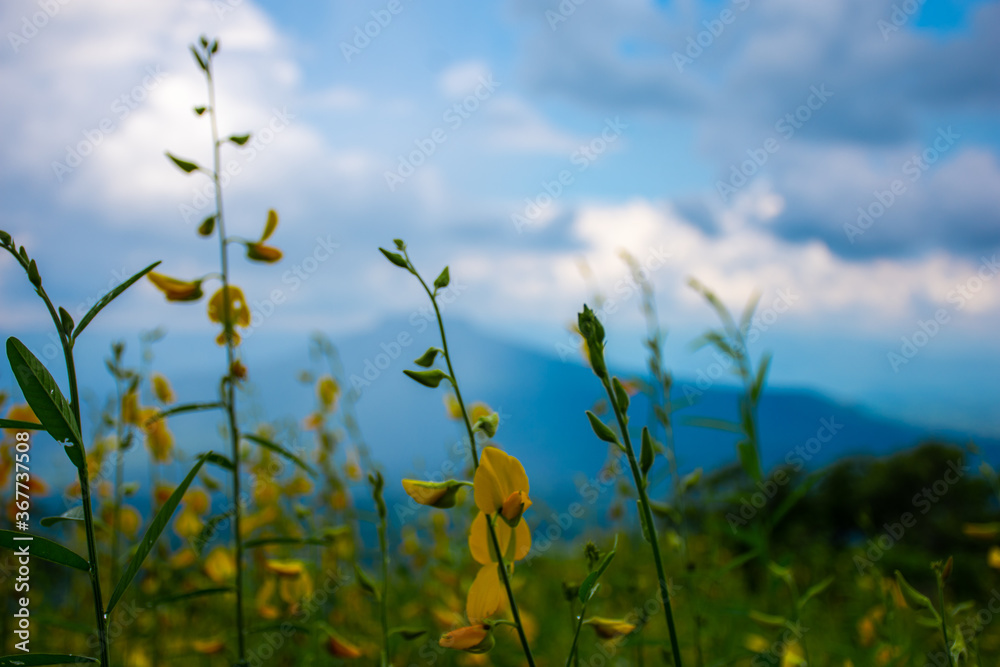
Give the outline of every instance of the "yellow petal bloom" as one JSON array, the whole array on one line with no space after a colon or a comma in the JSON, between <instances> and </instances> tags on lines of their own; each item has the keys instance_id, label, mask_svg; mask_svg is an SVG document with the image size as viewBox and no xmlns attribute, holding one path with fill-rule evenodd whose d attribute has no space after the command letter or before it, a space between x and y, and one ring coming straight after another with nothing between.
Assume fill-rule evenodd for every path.
<instances>
[{"instance_id":1,"label":"yellow petal bloom","mask_svg":"<svg viewBox=\"0 0 1000 667\"><path fill-rule=\"evenodd\" d=\"M192 649L197 652L205 655L209 655L221 653L225 648L225 643L219 639L211 639L209 640L193 640L191 643Z\"/></svg>"},{"instance_id":2,"label":"yellow petal bloom","mask_svg":"<svg viewBox=\"0 0 1000 667\"><path fill-rule=\"evenodd\" d=\"M419 504L441 508L449 508L455 506L457 493L466 484L455 480L447 480L443 482L432 482L408 479L403 479L402 484L406 493Z\"/></svg>"},{"instance_id":3,"label":"yellow petal bloom","mask_svg":"<svg viewBox=\"0 0 1000 667\"><path fill-rule=\"evenodd\" d=\"M456 629L441 636L439 643L440 647L466 651L470 653L484 653L492 649L495 643L491 628L483 623Z\"/></svg>"},{"instance_id":4,"label":"yellow petal bloom","mask_svg":"<svg viewBox=\"0 0 1000 667\"><path fill-rule=\"evenodd\" d=\"M318 398L323 406L328 409L333 407L336 401L340 391L339 386L335 380L329 375L325 375L318 380L316 388Z\"/></svg>"},{"instance_id":5,"label":"yellow petal bloom","mask_svg":"<svg viewBox=\"0 0 1000 667\"><path fill-rule=\"evenodd\" d=\"M266 263L276 263L283 257L281 249L259 243L246 243L246 254L247 258L254 261L258 261Z\"/></svg>"},{"instance_id":6,"label":"yellow petal bloom","mask_svg":"<svg viewBox=\"0 0 1000 667\"><path fill-rule=\"evenodd\" d=\"M613 639L626 636L635 631L636 626L621 620L595 617L584 620L584 624L593 627L597 636L603 639Z\"/></svg>"},{"instance_id":7,"label":"yellow petal bloom","mask_svg":"<svg viewBox=\"0 0 1000 667\"><path fill-rule=\"evenodd\" d=\"M206 575L216 584L223 584L230 583L230 581L235 575L236 568L235 559L231 553L223 547L216 547L206 558L203 566Z\"/></svg>"},{"instance_id":8,"label":"yellow petal bloom","mask_svg":"<svg viewBox=\"0 0 1000 667\"><path fill-rule=\"evenodd\" d=\"M996 569L1000 569L1000 547L996 546L990 548L988 555L988 563L989 567Z\"/></svg>"},{"instance_id":9,"label":"yellow petal bloom","mask_svg":"<svg viewBox=\"0 0 1000 667\"><path fill-rule=\"evenodd\" d=\"M531 546L531 533L526 522L522 521L514 529L503 522L497 521L494 526L498 543L506 561L511 562L522 559L529 553ZM474 559L482 565L499 562L489 532L486 515L480 512L474 521L470 529L469 546Z\"/></svg>"},{"instance_id":10,"label":"yellow petal bloom","mask_svg":"<svg viewBox=\"0 0 1000 667\"><path fill-rule=\"evenodd\" d=\"M147 276L150 281L159 289L163 292L168 301L194 301L200 299L203 295L201 284L202 280L190 281L183 281L161 274L154 272L150 272Z\"/></svg>"},{"instance_id":11,"label":"yellow petal bloom","mask_svg":"<svg viewBox=\"0 0 1000 667\"><path fill-rule=\"evenodd\" d=\"M501 509L501 514L504 520L510 525L516 525L519 521L524 511L530 507L532 502L523 491L515 491L504 502Z\"/></svg>"},{"instance_id":12,"label":"yellow petal bloom","mask_svg":"<svg viewBox=\"0 0 1000 667\"><path fill-rule=\"evenodd\" d=\"M23 421L27 422L40 423L40 421L35 415L31 408L26 404L18 404L11 407L7 414L7 419L18 421ZM13 438L20 429L5 429L7 436Z\"/></svg>"},{"instance_id":13,"label":"yellow petal bloom","mask_svg":"<svg viewBox=\"0 0 1000 667\"><path fill-rule=\"evenodd\" d=\"M152 377L152 382L154 394L159 401L165 404L172 404L176 399L174 392L167 378L160 374L154 374Z\"/></svg>"},{"instance_id":14,"label":"yellow petal bloom","mask_svg":"<svg viewBox=\"0 0 1000 667\"><path fill-rule=\"evenodd\" d=\"M150 409L143 412L144 429L146 434L146 443L154 461L160 463L169 462L174 442L173 435L167 427L165 419L148 420L156 414L155 410Z\"/></svg>"},{"instance_id":15,"label":"yellow petal bloom","mask_svg":"<svg viewBox=\"0 0 1000 667\"><path fill-rule=\"evenodd\" d=\"M504 603L504 594L497 563L492 563L481 567L468 593L466 607L467 617L473 622L479 621L489 618L500 610Z\"/></svg>"},{"instance_id":16,"label":"yellow petal bloom","mask_svg":"<svg viewBox=\"0 0 1000 667\"><path fill-rule=\"evenodd\" d=\"M239 344L240 339L239 334L235 331L235 327L249 327L251 320L251 313L241 289L229 284L228 289L220 288L211 298L208 305L208 316L211 321L223 324L224 329L217 339L218 344L225 344L227 335L231 336L234 345ZM227 294L229 309L226 313L226 300Z\"/></svg>"},{"instance_id":17,"label":"yellow petal bloom","mask_svg":"<svg viewBox=\"0 0 1000 667\"><path fill-rule=\"evenodd\" d=\"M300 561L296 560L269 560L265 562L265 568L269 571L283 577L297 577L305 572L304 564Z\"/></svg>"},{"instance_id":18,"label":"yellow petal bloom","mask_svg":"<svg viewBox=\"0 0 1000 667\"><path fill-rule=\"evenodd\" d=\"M359 649L342 638L335 636L331 636L327 643L327 649L329 653L335 657L349 659L354 659L362 657L362 653Z\"/></svg>"},{"instance_id":19,"label":"yellow petal bloom","mask_svg":"<svg viewBox=\"0 0 1000 667\"><path fill-rule=\"evenodd\" d=\"M526 500L529 490L529 482L523 466L517 459L494 447L483 448L479 466L474 477L474 492L476 504L481 511L487 514L492 514L502 510L505 502L513 493L522 492Z\"/></svg>"}]
</instances>

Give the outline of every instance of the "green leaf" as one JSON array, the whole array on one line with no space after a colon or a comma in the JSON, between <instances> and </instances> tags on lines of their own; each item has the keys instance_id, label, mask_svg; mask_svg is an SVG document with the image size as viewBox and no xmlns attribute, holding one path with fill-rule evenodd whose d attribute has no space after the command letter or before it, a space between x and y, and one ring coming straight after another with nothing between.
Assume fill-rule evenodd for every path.
<instances>
[{"instance_id":1,"label":"green leaf","mask_svg":"<svg viewBox=\"0 0 1000 667\"><path fill-rule=\"evenodd\" d=\"M939 621L939 617L930 600L918 591L908 583L900 571L896 569L895 576L900 589L906 601L911 607L919 609L921 608L929 610Z\"/></svg>"},{"instance_id":2,"label":"green leaf","mask_svg":"<svg viewBox=\"0 0 1000 667\"><path fill-rule=\"evenodd\" d=\"M597 568L593 571L589 573L580 586L578 594L581 603L587 604L595 589L598 580L607 569L616 554L618 539L616 535L613 547L602 559Z\"/></svg>"},{"instance_id":3,"label":"green leaf","mask_svg":"<svg viewBox=\"0 0 1000 667\"><path fill-rule=\"evenodd\" d=\"M779 521L794 507L822 477L821 473L817 472L811 474L783 500L770 518L771 526L776 526Z\"/></svg>"},{"instance_id":4,"label":"green leaf","mask_svg":"<svg viewBox=\"0 0 1000 667\"><path fill-rule=\"evenodd\" d=\"M270 450L294 463L310 475L316 478L317 474L316 470L303 460L280 445L260 436L247 434L243 434L243 438Z\"/></svg>"},{"instance_id":5,"label":"green leaf","mask_svg":"<svg viewBox=\"0 0 1000 667\"><path fill-rule=\"evenodd\" d=\"M449 379L450 375L439 369L433 369L426 371L421 371L403 370L404 374L419 383L427 387L436 388L442 380Z\"/></svg>"},{"instance_id":6,"label":"green leaf","mask_svg":"<svg viewBox=\"0 0 1000 667\"><path fill-rule=\"evenodd\" d=\"M201 403L195 403L181 404L159 412L147 419L144 425L148 426L154 422L169 416L190 412L204 411L224 408L225 404L221 402L205 402Z\"/></svg>"},{"instance_id":7,"label":"green leaf","mask_svg":"<svg viewBox=\"0 0 1000 667\"><path fill-rule=\"evenodd\" d=\"M680 484L682 493L688 491L699 483L703 474L703 469L699 467L687 475L682 478Z\"/></svg>"},{"instance_id":8,"label":"green leaf","mask_svg":"<svg viewBox=\"0 0 1000 667\"><path fill-rule=\"evenodd\" d=\"M45 430L45 428L42 424L35 422L29 422L17 420L4 419L0 419L0 428L4 429L19 430Z\"/></svg>"},{"instance_id":9,"label":"green leaf","mask_svg":"<svg viewBox=\"0 0 1000 667\"><path fill-rule=\"evenodd\" d=\"M101 298L86 314L77 326L72 335L74 340L79 336L86 327L102 309L110 303L133 284L155 268L162 262L156 261L117 286Z\"/></svg>"},{"instance_id":10,"label":"green leaf","mask_svg":"<svg viewBox=\"0 0 1000 667\"><path fill-rule=\"evenodd\" d=\"M438 353L442 353L440 349L431 346L426 352L413 362L421 367L428 368L433 365L434 362Z\"/></svg>"},{"instance_id":11,"label":"green leaf","mask_svg":"<svg viewBox=\"0 0 1000 667\"><path fill-rule=\"evenodd\" d=\"M389 636L399 635L404 641L412 641L418 639L427 633L427 630L421 628L405 627L397 627L389 630Z\"/></svg>"},{"instance_id":12,"label":"green leaf","mask_svg":"<svg viewBox=\"0 0 1000 667\"><path fill-rule=\"evenodd\" d=\"M126 591L139 570L145 558L149 554L158 538L171 519L184 494L195 478L198 472L208 459L207 454L200 458L181 483L174 491L155 516L140 542L137 549L126 570L119 580L107 604L106 612L109 616L117 603Z\"/></svg>"},{"instance_id":13,"label":"green leaf","mask_svg":"<svg viewBox=\"0 0 1000 667\"><path fill-rule=\"evenodd\" d=\"M825 579L807 589L797 603L799 609L801 610L812 598L817 596L827 589L834 582L835 577L831 575Z\"/></svg>"},{"instance_id":14,"label":"green leaf","mask_svg":"<svg viewBox=\"0 0 1000 667\"><path fill-rule=\"evenodd\" d=\"M212 452L204 454L205 461L226 470L231 471L235 470L235 465L231 459L223 455Z\"/></svg>"},{"instance_id":15,"label":"green leaf","mask_svg":"<svg viewBox=\"0 0 1000 667\"><path fill-rule=\"evenodd\" d=\"M640 462L640 468L644 478L647 475L653 464L655 459L655 451L650 433L647 427L643 427L641 439Z\"/></svg>"},{"instance_id":16,"label":"green leaf","mask_svg":"<svg viewBox=\"0 0 1000 667\"><path fill-rule=\"evenodd\" d=\"M356 563L355 566L355 573L360 587L366 592L372 595L377 599L379 598L378 588L375 582L364 570L361 566Z\"/></svg>"},{"instance_id":17,"label":"green leaf","mask_svg":"<svg viewBox=\"0 0 1000 667\"><path fill-rule=\"evenodd\" d=\"M251 135L249 134L242 135L233 135L228 138L228 140L237 145L242 146L246 144L249 140Z\"/></svg>"},{"instance_id":18,"label":"green leaf","mask_svg":"<svg viewBox=\"0 0 1000 667\"><path fill-rule=\"evenodd\" d=\"M84 521L84 509L82 505L78 505L68 510L59 516L55 516L42 518L40 522L42 526L47 527L66 521Z\"/></svg>"},{"instance_id":19,"label":"green leaf","mask_svg":"<svg viewBox=\"0 0 1000 667\"><path fill-rule=\"evenodd\" d=\"M181 159L168 152L165 154L175 165L183 171L188 174L201 169L200 166L195 163Z\"/></svg>"},{"instance_id":20,"label":"green leaf","mask_svg":"<svg viewBox=\"0 0 1000 667\"><path fill-rule=\"evenodd\" d=\"M198 106L200 107L194 107L193 111L197 114L195 115L201 116L206 111L206 107L202 106Z\"/></svg>"},{"instance_id":21,"label":"green leaf","mask_svg":"<svg viewBox=\"0 0 1000 667\"><path fill-rule=\"evenodd\" d=\"M756 449L751 441L743 440L736 444L741 465L748 475L756 482L762 481L762 473L758 456Z\"/></svg>"},{"instance_id":22,"label":"green leaf","mask_svg":"<svg viewBox=\"0 0 1000 667\"><path fill-rule=\"evenodd\" d=\"M686 425L724 431L741 435L743 434L743 429L739 424L729 421L715 418L701 417L687 417L681 421Z\"/></svg>"},{"instance_id":23,"label":"green leaf","mask_svg":"<svg viewBox=\"0 0 1000 667\"><path fill-rule=\"evenodd\" d=\"M69 405L52 376L40 361L16 338L12 337L7 340L7 356L18 383L27 402L46 430L54 439L65 444L66 453L77 468L82 468L84 464L84 456L81 437L77 421Z\"/></svg>"},{"instance_id":24,"label":"green leaf","mask_svg":"<svg viewBox=\"0 0 1000 667\"><path fill-rule=\"evenodd\" d=\"M30 653L23 653L14 655L4 656L0 657L0 667L58 665L92 663L100 663L98 659L89 657L70 654L52 654Z\"/></svg>"},{"instance_id":25,"label":"green leaf","mask_svg":"<svg viewBox=\"0 0 1000 667\"><path fill-rule=\"evenodd\" d=\"M379 249L381 253L392 263L399 267L409 269L409 265L402 255L380 248Z\"/></svg>"},{"instance_id":26,"label":"green leaf","mask_svg":"<svg viewBox=\"0 0 1000 667\"><path fill-rule=\"evenodd\" d=\"M630 398L618 378L614 377L612 381L613 388L616 400L623 414L627 412L630 402Z\"/></svg>"},{"instance_id":27,"label":"green leaf","mask_svg":"<svg viewBox=\"0 0 1000 667\"><path fill-rule=\"evenodd\" d=\"M786 627L789 621L785 617L769 614L751 609L748 614L751 620L766 626L777 627Z\"/></svg>"},{"instance_id":28,"label":"green leaf","mask_svg":"<svg viewBox=\"0 0 1000 667\"><path fill-rule=\"evenodd\" d=\"M279 217L277 212L273 209L269 209L264 229L261 236L259 243L262 243L269 239L276 229L279 223Z\"/></svg>"},{"instance_id":29,"label":"green leaf","mask_svg":"<svg viewBox=\"0 0 1000 667\"><path fill-rule=\"evenodd\" d=\"M207 216L198 227L198 234L203 237L207 237L211 236L214 230L216 221L216 215Z\"/></svg>"},{"instance_id":30,"label":"green leaf","mask_svg":"<svg viewBox=\"0 0 1000 667\"><path fill-rule=\"evenodd\" d=\"M0 530L0 547L15 551L19 547L30 546L30 556L74 568L83 571L89 571L88 561L73 551L49 539L35 535L7 530ZM33 538L31 540L23 539L27 537Z\"/></svg>"},{"instance_id":31,"label":"green leaf","mask_svg":"<svg viewBox=\"0 0 1000 667\"><path fill-rule=\"evenodd\" d=\"M743 310L740 320L740 329L745 333L752 321L753 315L759 303L761 296L761 292L755 289Z\"/></svg>"},{"instance_id":32,"label":"green leaf","mask_svg":"<svg viewBox=\"0 0 1000 667\"><path fill-rule=\"evenodd\" d=\"M449 268L446 266L435 280L433 284L434 284L435 289L442 289L448 286L450 282Z\"/></svg>"},{"instance_id":33,"label":"green leaf","mask_svg":"<svg viewBox=\"0 0 1000 667\"><path fill-rule=\"evenodd\" d=\"M330 544L333 538L315 537L298 537L276 536L274 537L263 537L245 541L244 546L245 549L256 548L273 545L306 545L325 546Z\"/></svg>"},{"instance_id":34,"label":"green leaf","mask_svg":"<svg viewBox=\"0 0 1000 667\"><path fill-rule=\"evenodd\" d=\"M197 51L192 45L190 50L196 61L201 69L207 73L208 71L208 66Z\"/></svg>"},{"instance_id":35,"label":"green leaf","mask_svg":"<svg viewBox=\"0 0 1000 667\"><path fill-rule=\"evenodd\" d=\"M60 319L60 324L63 331L67 336L72 336L74 325L72 316L64 308L60 306L58 312Z\"/></svg>"},{"instance_id":36,"label":"green leaf","mask_svg":"<svg viewBox=\"0 0 1000 667\"><path fill-rule=\"evenodd\" d=\"M235 590L233 587L215 587L159 597L152 600L147 603L145 607L150 608L166 604L170 604L182 601L213 595L231 593Z\"/></svg>"},{"instance_id":37,"label":"green leaf","mask_svg":"<svg viewBox=\"0 0 1000 667\"><path fill-rule=\"evenodd\" d=\"M617 436L612 429L602 422L593 412L588 410L586 415L595 434L603 441L617 445L621 447Z\"/></svg>"},{"instance_id":38,"label":"green leaf","mask_svg":"<svg viewBox=\"0 0 1000 667\"><path fill-rule=\"evenodd\" d=\"M769 353L765 353L762 357L753 383L751 387L751 399L755 402L759 400L769 368L772 357Z\"/></svg>"}]
</instances>

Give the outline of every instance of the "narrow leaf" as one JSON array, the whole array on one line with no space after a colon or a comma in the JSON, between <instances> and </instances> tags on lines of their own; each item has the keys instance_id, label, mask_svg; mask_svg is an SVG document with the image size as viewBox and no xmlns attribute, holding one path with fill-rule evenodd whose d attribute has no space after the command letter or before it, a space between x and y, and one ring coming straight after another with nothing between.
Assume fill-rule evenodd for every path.
<instances>
[{"instance_id":1,"label":"narrow leaf","mask_svg":"<svg viewBox=\"0 0 1000 667\"><path fill-rule=\"evenodd\" d=\"M389 251L379 247L380 252L392 263L399 267L409 269L408 263L401 254Z\"/></svg>"},{"instance_id":2,"label":"narrow leaf","mask_svg":"<svg viewBox=\"0 0 1000 667\"><path fill-rule=\"evenodd\" d=\"M23 653L14 655L4 656L0 657L0 667L58 665L93 663L100 663L98 659L89 657L70 654L52 654L30 653Z\"/></svg>"},{"instance_id":3,"label":"narrow leaf","mask_svg":"<svg viewBox=\"0 0 1000 667\"><path fill-rule=\"evenodd\" d=\"M359 584L364 591L378 598L379 596L377 586L374 580L365 571L360 565L355 564L355 573Z\"/></svg>"},{"instance_id":4,"label":"narrow leaf","mask_svg":"<svg viewBox=\"0 0 1000 667\"><path fill-rule=\"evenodd\" d=\"M742 435L743 430L740 424L726 420L704 417L689 417L681 420L686 425L724 431Z\"/></svg>"},{"instance_id":5,"label":"narrow leaf","mask_svg":"<svg viewBox=\"0 0 1000 667\"><path fill-rule=\"evenodd\" d=\"M7 356L18 383L27 402L46 430L55 440L64 443L68 456L77 468L81 468L84 463L81 437L76 419L69 405L52 376L40 361L16 338L12 337L7 340Z\"/></svg>"},{"instance_id":6,"label":"narrow leaf","mask_svg":"<svg viewBox=\"0 0 1000 667\"><path fill-rule=\"evenodd\" d=\"M270 209L268 212L267 218L264 230L261 237L260 244L269 239L276 229L279 222L279 218L278 214L274 209Z\"/></svg>"},{"instance_id":7,"label":"narrow leaf","mask_svg":"<svg viewBox=\"0 0 1000 667\"><path fill-rule=\"evenodd\" d=\"M270 450L294 463L310 475L316 477L318 472L302 459L278 444L265 438L256 435L244 434L243 438L257 444Z\"/></svg>"},{"instance_id":8,"label":"narrow leaf","mask_svg":"<svg viewBox=\"0 0 1000 667\"><path fill-rule=\"evenodd\" d=\"M158 261L151 264L117 286L101 298L86 314L77 326L72 335L74 341L100 311L129 287L148 273L162 262Z\"/></svg>"},{"instance_id":9,"label":"narrow leaf","mask_svg":"<svg viewBox=\"0 0 1000 667\"><path fill-rule=\"evenodd\" d=\"M428 368L433 365L437 355L441 350L431 346L426 352L421 355L418 359L414 360L414 363L424 368Z\"/></svg>"},{"instance_id":10,"label":"narrow leaf","mask_svg":"<svg viewBox=\"0 0 1000 667\"><path fill-rule=\"evenodd\" d=\"M807 589L798 602L798 608L801 610L812 598L817 596L827 589L834 582L835 577L832 575Z\"/></svg>"},{"instance_id":11,"label":"narrow leaf","mask_svg":"<svg viewBox=\"0 0 1000 667\"><path fill-rule=\"evenodd\" d=\"M205 461L226 470L231 471L235 470L235 465L231 459L223 455L212 452L204 454Z\"/></svg>"},{"instance_id":12,"label":"narrow leaf","mask_svg":"<svg viewBox=\"0 0 1000 667\"><path fill-rule=\"evenodd\" d=\"M427 387L436 388L442 380L449 378L448 374L438 368L426 371L421 371L403 370L404 374L419 383Z\"/></svg>"},{"instance_id":13,"label":"narrow leaf","mask_svg":"<svg viewBox=\"0 0 1000 667\"><path fill-rule=\"evenodd\" d=\"M207 456L202 456L164 504L154 518L139 544L135 554L132 558L126 570L118 582L107 604L106 614L110 615L115 606L124 594L139 570L145 558L149 554L158 538L168 523L186 491L207 459Z\"/></svg>"},{"instance_id":14,"label":"narrow leaf","mask_svg":"<svg viewBox=\"0 0 1000 667\"><path fill-rule=\"evenodd\" d=\"M613 388L616 400L620 408L622 413L627 412L630 402L628 394L620 381L617 377L614 377L612 381Z\"/></svg>"},{"instance_id":15,"label":"narrow leaf","mask_svg":"<svg viewBox=\"0 0 1000 667\"><path fill-rule=\"evenodd\" d=\"M427 630L421 628L403 627L389 629L389 636L399 635L404 641L412 641L418 639L427 633Z\"/></svg>"},{"instance_id":16,"label":"narrow leaf","mask_svg":"<svg viewBox=\"0 0 1000 667\"><path fill-rule=\"evenodd\" d=\"M332 538L312 537L297 537L278 536L274 537L265 537L244 541L244 548L247 549L275 545L306 545L325 546L331 544Z\"/></svg>"},{"instance_id":17,"label":"narrow leaf","mask_svg":"<svg viewBox=\"0 0 1000 667\"><path fill-rule=\"evenodd\" d=\"M239 146L243 146L248 142L250 138L250 134L245 134L243 135L233 135L228 138L231 142Z\"/></svg>"},{"instance_id":18,"label":"narrow leaf","mask_svg":"<svg viewBox=\"0 0 1000 667\"><path fill-rule=\"evenodd\" d=\"M618 539L616 534L614 545L611 550L604 556L596 569L588 574L580 586L578 594L581 603L586 604L589 600L601 575L605 572L616 554Z\"/></svg>"},{"instance_id":19,"label":"narrow leaf","mask_svg":"<svg viewBox=\"0 0 1000 667\"><path fill-rule=\"evenodd\" d=\"M202 403L191 403L178 405L166 410L160 411L145 421L146 426L166 417L178 414L192 412L204 411L224 408L225 404L221 402L206 402Z\"/></svg>"},{"instance_id":20,"label":"narrow leaf","mask_svg":"<svg viewBox=\"0 0 1000 667\"><path fill-rule=\"evenodd\" d=\"M640 468L644 477L647 475L653 464L655 459L655 451L649 431L647 427L643 427L641 439L640 462Z\"/></svg>"},{"instance_id":21,"label":"narrow leaf","mask_svg":"<svg viewBox=\"0 0 1000 667\"><path fill-rule=\"evenodd\" d=\"M763 476L758 455L755 446L749 441L743 440L736 444L741 465L750 477L756 482L760 482Z\"/></svg>"},{"instance_id":22,"label":"narrow leaf","mask_svg":"<svg viewBox=\"0 0 1000 667\"><path fill-rule=\"evenodd\" d=\"M49 561L83 571L89 571L88 561L73 551L53 541L43 537L26 533L7 530L0 530L0 547L13 551L26 545L30 545L30 553L32 557ZM18 539L17 538L31 537L32 540Z\"/></svg>"},{"instance_id":23,"label":"narrow leaf","mask_svg":"<svg viewBox=\"0 0 1000 667\"><path fill-rule=\"evenodd\" d=\"M0 419L0 428L14 430L45 430L45 428L42 424L35 422L29 422L17 420L4 419Z\"/></svg>"},{"instance_id":24,"label":"narrow leaf","mask_svg":"<svg viewBox=\"0 0 1000 667\"><path fill-rule=\"evenodd\" d=\"M163 596L152 600L146 604L147 608L184 601L207 596L234 592L234 587L216 587Z\"/></svg>"},{"instance_id":25,"label":"narrow leaf","mask_svg":"<svg viewBox=\"0 0 1000 667\"><path fill-rule=\"evenodd\" d=\"M175 165L186 173L189 174L201 168L195 163L181 159L168 152L165 154Z\"/></svg>"},{"instance_id":26,"label":"narrow leaf","mask_svg":"<svg viewBox=\"0 0 1000 667\"><path fill-rule=\"evenodd\" d=\"M450 282L449 268L446 266L435 280L434 285L435 289L442 289L448 286Z\"/></svg>"},{"instance_id":27,"label":"narrow leaf","mask_svg":"<svg viewBox=\"0 0 1000 667\"><path fill-rule=\"evenodd\" d=\"M47 527L66 521L84 521L84 509L82 505L78 505L68 510L59 516L55 516L42 518L40 522L42 526Z\"/></svg>"},{"instance_id":28,"label":"narrow leaf","mask_svg":"<svg viewBox=\"0 0 1000 667\"><path fill-rule=\"evenodd\" d=\"M759 400L769 368L772 357L769 353L764 353L758 367L757 373L751 388L751 397L754 402Z\"/></svg>"},{"instance_id":29,"label":"narrow leaf","mask_svg":"<svg viewBox=\"0 0 1000 667\"><path fill-rule=\"evenodd\" d=\"M616 445L621 446L616 435L612 429L605 424L592 412L588 410L586 414L592 428L596 435L603 441L611 443Z\"/></svg>"}]
</instances>

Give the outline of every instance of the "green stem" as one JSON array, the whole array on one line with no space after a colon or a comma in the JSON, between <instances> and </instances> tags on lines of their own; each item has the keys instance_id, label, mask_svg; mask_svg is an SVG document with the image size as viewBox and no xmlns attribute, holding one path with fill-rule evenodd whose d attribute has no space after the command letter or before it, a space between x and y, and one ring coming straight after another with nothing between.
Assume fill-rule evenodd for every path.
<instances>
[{"instance_id":1,"label":"green stem","mask_svg":"<svg viewBox=\"0 0 1000 667\"><path fill-rule=\"evenodd\" d=\"M381 516L378 529L378 535L382 560L381 566L382 574L382 587L380 598L380 615L382 638L382 650L381 655L382 667L389 667L389 637L387 604L388 582L388 572L389 562L387 542L387 519Z\"/></svg>"},{"instance_id":2,"label":"green stem","mask_svg":"<svg viewBox=\"0 0 1000 667\"><path fill-rule=\"evenodd\" d=\"M442 343L442 352L446 362L450 382L455 391L469 440L474 470L478 469L479 463L474 431L461 394L450 356L442 317L436 299L436 291L432 292L430 288L417 271L404 248L404 256L411 272L415 275L429 297L434 308ZM492 520L488 516L487 525L490 536L496 552L501 560L500 571L524 653L530 667L536 667L533 658L528 640L524 631L516 601L510 584L506 566L502 561L501 551Z\"/></svg>"},{"instance_id":3,"label":"green stem","mask_svg":"<svg viewBox=\"0 0 1000 667\"><path fill-rule=\"evenodd\" d=\"M571 661L578 666L579 663L577 651L577 646L582 627L586 609L586 603L583 603L579 616L577 619L574 636L569 655L566 662L566 667L571 667Z\"/></svg>"},{"instance_id":4,"label":"green stem","mask_svg":"<svg viewBox=\"0 0 1000 667\"><path fill-rule=\"evenodd\" d=\"M944 643L945 652L948 659L948 663L949 667L954 667L954 663L950 646L946 622L947 611L945 607L944 590L944 582L939 572L937 578L939 597L939 601L941 608L941 627Z\"/></svg>"},{"instance_id":5,"label":"green stem","mask_svg":"<svg viewBox=\"0 0 1000 667\"><path fill-rule=\"evenodd\" d=\"M235 605L238 648L238 664L246 664L246 644L243 593L244 565L244 553L241 529L241 497L240 470L241 466L239 445L240 435L237 420L235 385L231 373L235 357L234 332L229 291L229 271L226 233L223 212L223 201L220 174L221 161L214 82L212 72L212 52L206 52L206 75L209 99L209 107L213 146L213 164L212 179L214 184L216 203L216 222L218 229L220 252L220 263L223 299L224 336L227 360L223 399L227 415L233 466L232 476L235 553Z\"/></svg>"},{"instance_id":6,"label":"green stem","mask_svg":"<svg viewBox=\"0 0 1000 667\"><path fill-rule=\"evenodd\" d=\"M634 451L625 418L607 375L603 374L601 380L614 411L625 446L626 453L639 497L640 510L643 515L642 519L647 528L650 541L669 632L675 667L682 667L682 662L670 598L668 583L666 578L654 521L644 481Z\"/></svg>"},{"instance_id":7,"label":"green stem","mask_svg":"<svg viewBox=\"0 0 1000 667\"><path fill-rule=\"evenodd\" d=\"M123 448L124 432L122 420L122 404L121 381L117 376L115 380L117 401L116 436L114 498L114 511L112 536L112 551L111 578L113 582L117 582L120 550L120 537L123 473L123 458L124 452Z\"/></svg>"},{"instance_id":8,"label":"green stem","mask_svg":"<svg viewBox=\"0 0 1000 667\"><path fill-rule=\"evenodd\" d=\"M95 618L98 628L102 667L110 667L110 644L101 588L99 566L85 447L82 441L78 444L82 451L82 462L78 470L78 478L80 483L89 565L88 571L92 588L95 613ZM70 335L63 330L61 319L43 287L39 285L35 290L42 299L59 334L70 388L70 404L78 427L82 425L78 386L72 349L74 341ZM12 244L5 247L27 272L29 264L16 252Z\"/></svg>"}]
</instances>

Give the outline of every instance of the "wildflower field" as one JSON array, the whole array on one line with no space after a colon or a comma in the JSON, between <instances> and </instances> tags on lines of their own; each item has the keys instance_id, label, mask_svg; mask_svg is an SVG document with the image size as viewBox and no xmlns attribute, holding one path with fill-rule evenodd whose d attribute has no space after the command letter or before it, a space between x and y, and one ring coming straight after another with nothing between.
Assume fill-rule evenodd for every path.
<instances>
[{"instance_id":1,"label":"wildflower field","mask_svg":"<svg viewBox=\"0 0 1000 667\"><path fill-rule=\"evenodd\" d=\"M374 285L416 318L433 342L411 346L406 327L370 359L345 358L336 335L298 319L281 341L303 363L274 365L246 351L260 324L285 318L282 291L264 292L255 276L289 263L282 243L296 216L263 206L251 216L229 188L235 151L245 158L259 137L232 124L219 64L230 57L227 44L206 35L190 44L190 66L205 84L186 101L199 124L200 159L170 145L161 146L175 179L197 181L208 207L182 232L190 250L162 254L156 246L129 250L145 267L120 279L81 310L64 299L67 267L53 259L60 241L0 217L0 287L5 295L32 295L34 314L47 318L48 333L25 343L17 334L21 313L5 306L0 318L8 369L0 371L0 561L2 666L84 664L147 667L166 665L566 666L980 667L1000 664L1000 478L994 469L996 439L979 442L959 430L910 431L907 447L878 447L895 430L871 431L871 448L830 454L845 427L836 415L808 425L810 435L788 451L768 439L796 414L771 416L769 374L784 352L758 340L785 307L747 285L748 301L736 303L730 283L711 270L685 278L683 287L709 326L684 349L712 354L711 374L681 381L667 339L672 322L647 256L616 250L616 266L629 293L618 305L641 323L642 339L630 341L613 325L613 287L595 283L585 304L552 315L569 326L558 352L577 373L566 387L545 387L552 397L575 396L559 442L540 426L512 431L505 409L476 394L504 362L454 336L451 303L469 274L492 272L458 256L439 266L423 258L440 256L415 228L402 228L365 248L379 268L363 275L338 273L337 254L321 275L297 262L294 288L323 295L323 280ZM95 325L106 318L131 317L122 304L137 291L155 301L155 320L131 323L143 333L124 337ZM368 387L376 381L431 396L432 409L372 403ZM179 312L201 314L195 347L172 343L170 324ZM306 390L291 416L264 410L292 381ZM160 354L191 357L202 381L179 381ZM642 344L643 367L623 370L614 350ZM550 418L551 404L518 404L517 421ZM948 324L937 315L921 322L925 342ZM371 435L403 421L404 442ZM547 379L504 367L526 389ZM716 445L722 443L721 463L691 465ZM532 467L537 453L550 451L558 465ZM344 52L348 62L369 47L355 39ZM909 363L912 335L890 366ZM694 67L700 53L683 55L679 68ZM601 136L610 144L619 130L610 123ZM402 165L394 174L400 185L409 177ZM91 357L97 339L104 369ZM72 281L101 282L74 273Z\"/></svg>"}]
</instances>

